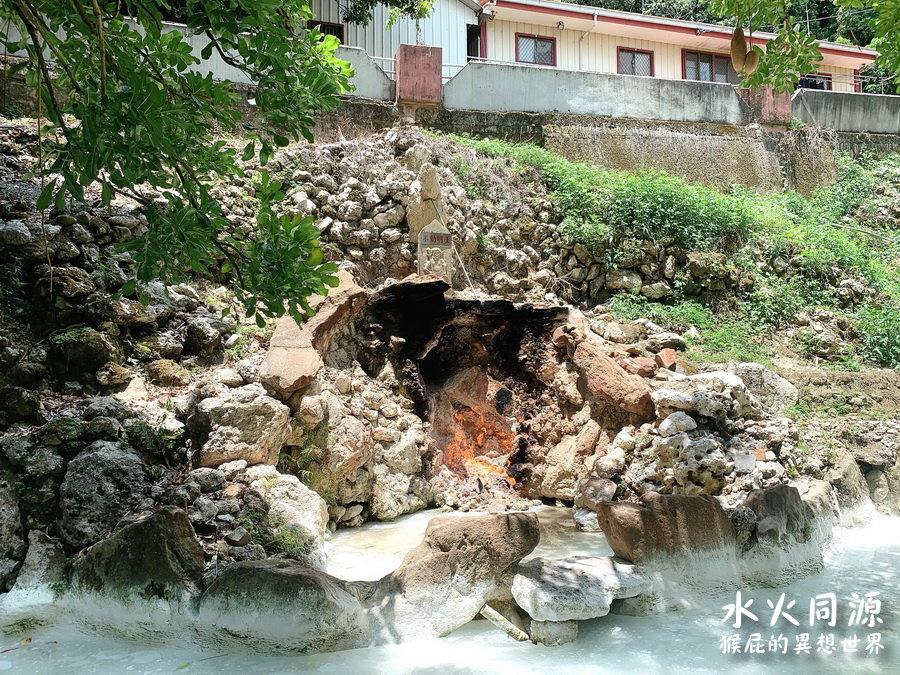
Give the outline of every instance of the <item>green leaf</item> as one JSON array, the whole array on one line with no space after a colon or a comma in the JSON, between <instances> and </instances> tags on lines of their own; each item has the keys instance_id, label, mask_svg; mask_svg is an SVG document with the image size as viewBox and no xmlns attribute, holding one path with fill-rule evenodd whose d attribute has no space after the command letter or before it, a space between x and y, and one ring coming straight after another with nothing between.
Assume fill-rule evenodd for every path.
<instances>
[{"instance_id":1,"label":"green leaf","mask_svg":"<svg viewBox=\"0 0 900 675\"><path fill-rule=\"evenodd\" d=\"M57 184L57 179L53 179L50 183L46 184L42 190L36 202L35 206L37 210L41 211L49 207L53 199L53 193Z\"/></svg>"},{"instance_id":2,"label":"green leaf","mask_svg":"<svg viewBox=\"0 0 900 675\"><path fill-rule=\"evenodd\" d=\"M254 157L255 153L255 140L250 140L246 145L243 151L241 158L244 161L248 161Z\"/></svg>"}]
</instances>

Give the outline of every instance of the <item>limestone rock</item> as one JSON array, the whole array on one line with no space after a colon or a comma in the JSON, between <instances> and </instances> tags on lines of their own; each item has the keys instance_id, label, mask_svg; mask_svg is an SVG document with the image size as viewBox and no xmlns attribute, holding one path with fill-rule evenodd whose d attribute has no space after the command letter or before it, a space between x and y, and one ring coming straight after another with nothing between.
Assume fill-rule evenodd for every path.
<instances>
[{"instance_id":1,"label":"limestone rock","mask_svg":"<svg viewBox=\"0 0 900 675\"><path fill-rule=\"evenodd\" d=\"M53 587L62 583L65 579L66 555L61 543L40 530L32 529L28 535L28 550L21 568L18 573L13 591L34 593L43 591L52 599L54 593Z\"/></svg>"},{"instance_id":2,"label":"limestone rock","mask_svg":"<svg viewBox=\"0 0 900 675\"><path fill-rule=\"evenodd\" d=\"M596 507L599 522L610 546L618 556L634 563L642 563L658 556L687 554L702 550L710 550L720 548L735 549L735 535L733 525L722 507L715 498L705 495L661 495L657 493L647 493L642 496L643 505L621 502L599 502Z\"/></svg>"},{"instance_id":3,"label":"limestone rock","mask_svg":"<svg viewBox=\"0 0 900 675\"><path fill-rule=\"evenodd\" d=\"M22 530L21 518L12 482L12 477L5 474L0 474L0 590L7 590L15 578L16 570L25 555L26 548Z\"/></svg>"},{"instance_id":4,"label":"limestone rock","mask_svg":"<svg viewBox=\"0 0 900 675\"><path fill-rule=\"evenodd\" d=\"M247 644L281 652L319 652L343 650L366 646L369 642L369 628L365 611L348 584L294 560L284 559L265 560L234 563L225 569L203 594L199 603L199 622L217 632L226 632Z\"/></svg>"},{"instance_id":5,"label":"limestone rock","mask_svg":"<svg viewBox=\"0 0 900 675\"><path fill-rule=\"evenodd\" d=\"M190 373L183 367L179 364L169 359L160 359L150 362L147 367L150 380L156 384L169 387L180 386L188 384L191 378Z\"/></svg>"},{"instance_id":6,"label":"limestone rock","mask_svg":"<svg viewBox=\"0 0 900 675\"><path fill-rule=\"evenodd\" d=\"M653 406L649 386L644 379L636 375L628 374L595 344L585 339L575 349L573 360L581 374L589 391L628 412L633 414L642 421L653 419Z\"/></svg>"},{"instance_id":7,"label":"limestone rock","mask_svg":"<svg viewBox=\"0 0 900 675\"><path fill-rule=\"evenodd\" d=\"M92 546L76 563L73 570L73 589L83 593L100 594L128 603L157 600L167 601L173 609L186 609L189 600L199 594L201 578L204 568L203 552L185 512L177 507L163 506L153 514L126 526L107 539Z\"/></svg>"},{"instance_id":8,"label":"limestone rock","mask_svg":"<svg viewBox=\"0 0 900 675\"><path fill-rule=\"evenodd\" d=\"M614 599L633 597L650 589L650 580L641 573L636 566L608 557L594 557L577 555L555 560L536 558L520 565L519 570L513 581L511 590L516 603L534 619L540 621L556 621L583 620L604 616L609 612L610 604Z\"/></svg>"},{"instance_id":9,"label":"limestone rock","mask_svg":"<svg viewBox=\"0 0 900 675\"><path fill-rule=\"evenodd\" d=\"M530 636L532 641L547 646L559 646L576 640L578 635L578 625L577 621L542 621L532 620L530 624Z\"/></svg>"},{"instance_id":10,"label":"limestone rock","mask_svg":"<svg viewBox=\"0 0 900 675\"><path fill-rule=\"evenodd\" d=\"M756 515L756 536L759 541L766 541L784 548L793 543L804 543L809 541L813 529L814 513L810 506L803 501L796 487L782 484L770 488L752 491L744 502L744 506L753 510Z\"/></svg>"},{"instance_id":11,"label":"limestone rock","mask_svg":"<svg viewBox=\"0 0 900 675\"><path fill-rule=\"evenodd\" d=\"M697 424L694 419L684 412L680 411L676 411L665 418L659 425L658 430L660 434L665 437L672 436L679 433L690 431L697 428Z\"/></svg>"},{"instance_id":12,"label":"limestone rock","mask_svg":"<svg viewBox=\"0 0 900 675\"><path fill-rule=\"evenodd\" d=\"M82 547L98 541L140 502L149 486L143 465L138 455L122 444L111 441L96 441L72 460L68 465L60 490L60 509L62 513L60 532L67 543L76 547Z\"/></svg>"},{"instance_id":13,"label":"limestone rock","mask_svg":"<svg viewBox=\"0 0 900 675\"><path fill-rule=\"evenodd\" d=\"M797 387L789 381L770 370L761 364L754 363L730 362L727 367L728 371L740 377L747 388L769 412L780 414L788 407L797 402L799 395Z\"/></svg>"},{"instance_id":14,"label":"limestone rock","mask_svg":"<svg viewBox=\"0 0 900 675\"><path fill-rule=\"evenodd\" d=\"M189 418L187 426L199 449L195 466L216 467L224 463L239 459L245 460L250 464L262 463L273 464L277 463L280 451L290 433L289 408L268 395L260 384L252 384L228 390L216 396L202 400Z\"/></svg>"},{"instance_id":15,"label":"limestone rock","mask_svg":"<svg viewBox=\"0 0 900 675\"><path fill-rule=\"evenodd\" d=\"M475 618L488 600L508 598L510 582L516 570L516 563L533 550L539 539L539 525L535 514L509 513L502 515L434 518L430 521L422 544L409 552L398 569L379 583L376 593L367 601L378 626L377 640L391 642L419 637L431 637L445 635Z\"/></svg>"},{"instance_id":16,"label":"limestone rock","mask_svg":"<svg viewBox=\"0 0 900 675\"><path fill-rule=\"evenodd\" d=\"M331 337L366 305L367 293L357 285L349 273L342 271L338 273L339 285L326 296L312 296L307 300L316 313L300 326L288 315L279 319L270 343L270 347L260 371L260 379L282 394L289 394L305 387L311 382L323 365L321 354L326 353Z\"/></svg>"},{"instance_id":17,"label":"limestone rock","mask_svg":"<svg viewBox=\"0 0 900 675\"><path fill-rule=\"evenodd\" d=\"M260 492L268 505L268 515L270 526L281 539L296 543L297 548L310 565L316 567L323 567L325 558L324 547L325 530L329 519L326 503L319 495L301 482L296 476L279 473L274 467L265 465L250 466L245 472L245 478L251 486Z\"/></svg>"}]
</instances>

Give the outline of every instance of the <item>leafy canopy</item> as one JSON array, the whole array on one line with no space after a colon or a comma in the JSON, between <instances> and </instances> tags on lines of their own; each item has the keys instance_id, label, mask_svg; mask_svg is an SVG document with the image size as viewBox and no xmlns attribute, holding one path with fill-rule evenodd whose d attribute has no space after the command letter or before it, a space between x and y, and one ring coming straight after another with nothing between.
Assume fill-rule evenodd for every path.
<instances>
[{"instance_id":1,"label":"leafy canopy","mask_svg":"<svg viewBox=\"0 0 900 675\"><path fill-rule=\"evenodd\" d=\"M244 174L239 162L256 158L264 165L277 148L302 137L311 140L315 112L336 107L349 86L350 66L334 57L337 39L304 28L313 15L308 0L8 0L0 9L0 38L9 54L24 51L26 58L12 69L24 71L26 82L39 88L44 114L49 121L43 146L46 183L37 208L65 208L68 200L85 201L87 187L100 184L100 201L107 206L118 194L132 198L147 206L148 234L130 242L138 281L159 278L177 281L190 272L204 274L220 263L235 275L236 289L249 312L273 315L309 309L304 298L336 282L334 265L325 264L310 222L276 215L265 201L277 194L277 186L261 185L258 229L249 233L236 230L209 192L214 183ZM231 84L194 71L197 63L217 57L239 77L257 83L254 108L242 117ZM241 154L221 140L222 135L240 131L249 138ZM161 20L177 9L187 28L173 30ZM207 43L199 57L192 52L191 38ZM134 280L122 292L134 291Z\"/></svg>"}]
</instances>

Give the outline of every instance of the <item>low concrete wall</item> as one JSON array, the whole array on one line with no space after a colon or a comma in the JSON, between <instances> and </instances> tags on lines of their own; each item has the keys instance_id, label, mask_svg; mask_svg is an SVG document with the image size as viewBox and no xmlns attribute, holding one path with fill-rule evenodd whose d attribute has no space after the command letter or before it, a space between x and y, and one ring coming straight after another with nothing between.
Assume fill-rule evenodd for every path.
<instances>
[{"instance_id":1,"label":"low concrete wall","mask_svg":"<svg viewBox=\"0 0 900 675\"><path fill-rule=\"evenodd\" d=\"M395 83L362 48L342 46L336 50L335 56L340 59L349 62L355 72L354 76L351 81L355 88L353 95L365 98L383 101L395 101Z\"/></svg>"},{"instance_id":2,"label":"low concrete wall","mask_svg":"<svg viewBox=\"0 0 900 675\"><path fill-rule=\"evenodd\" d=\"M900 96L852 93L800 89L795 92L792 101L792 114L807 124L844 132L883 134L900 134Z\"/></svg>"},{"instance_id":3,"label":"low concrete wall","mask_svg":"<svg viewBox=\"0 0 900 675\"><path fill-rule=\"evenodd\" d=\"M557 112L626 118L721 123L739 125L749 122L749 109L731 85L678 80L604 74L584 71L569 71L552 68L492 63L470 62L445 85L443 104L449 109L536 112Z\"/></svg>"}]
</instances>

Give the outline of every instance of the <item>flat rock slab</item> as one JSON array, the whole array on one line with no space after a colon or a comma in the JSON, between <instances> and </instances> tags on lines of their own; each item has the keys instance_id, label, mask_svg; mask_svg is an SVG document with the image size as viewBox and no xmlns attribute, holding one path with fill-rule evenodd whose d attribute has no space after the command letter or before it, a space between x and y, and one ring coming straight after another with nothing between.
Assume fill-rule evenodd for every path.
<instances>
[{"instance_id":1,"label":"flat rock slab","mask_svg":"<svg viewBox=\"0 0 900 675\"><path fill-rule=\"evenodd\" d=\"M519 572L513 580L512 593L518 605L536 621L549 621L558 622L596 618L608 614L611 602L615 599L634 597L650 589L652 582L634 565L609 557L572 556L556 560L536 558L520 565Z\"/></svg>"}]
</instances>

